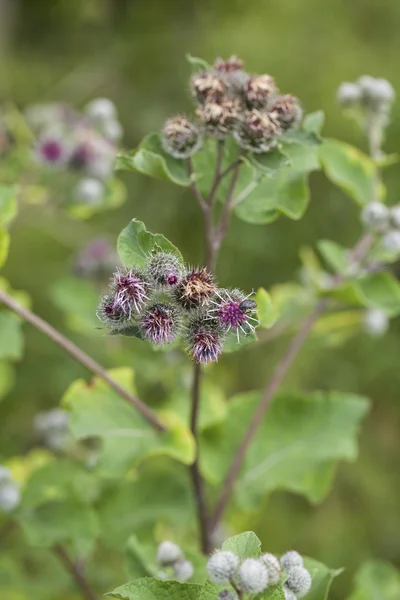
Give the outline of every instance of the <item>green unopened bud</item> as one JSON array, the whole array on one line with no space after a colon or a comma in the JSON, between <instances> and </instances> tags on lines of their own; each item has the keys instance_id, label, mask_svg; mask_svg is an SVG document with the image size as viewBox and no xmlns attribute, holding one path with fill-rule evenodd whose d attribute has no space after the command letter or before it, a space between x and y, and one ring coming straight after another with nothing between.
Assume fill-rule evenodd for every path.
<instances>
[{"instance_id":1,"label":"green unopened bud","mask_svg":"<svg viewBox=\"0 0 400 600\"><path fill-rule=\"evenodd\" d=\"M157 551L157 562L163 566L167 566L172 565L182 558L182 552L179 546L171 541L165 540L159 544Z\"/></svg>"}]
</instances>

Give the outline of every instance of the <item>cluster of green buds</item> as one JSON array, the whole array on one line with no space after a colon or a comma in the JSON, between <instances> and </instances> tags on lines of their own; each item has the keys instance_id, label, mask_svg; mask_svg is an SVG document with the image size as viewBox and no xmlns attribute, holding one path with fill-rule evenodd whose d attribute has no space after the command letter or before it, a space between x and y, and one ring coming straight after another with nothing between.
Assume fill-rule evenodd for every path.
<instances>
[{"instance_id":1,"label":"cluster of green buds","mask_svg":"<svg viewBox=\"0 0 400 600\"><path fill-rule=\"evenodd\" d=\"M218 550L210 557L207 563L207 570L210 580L217 585L223 586L229 585L232 589L223 589L218 596L218 600L237 600L243 593L250 597L263 593L267 588L282 584L286 600L295 600L306 595L311 588L312 582L310 573L304 568L303 559L296 551L290 551L283 555L280 560L272 553L264 553L258 558L246 558L242 560L232 551L224 551Z\"/></svg>"},{"instance_id":2,"label":"cluster of green buds","mask_svg":"<svg viewBox=\"0 0 400 600\"><path fill-rule=\"evenodd\" d=\"M179 342L193 360L200 364L206 364L217 361L222 352L229 333L234 331L239 344L241 336L246 336L253 332L258 322L256 315L256 302L240 290L219 288L212 273L205 267L188 267L173 252L156 252L150 256L144 268L119 268L112 277L108 291L101 298L97 313L99 320L115 334L131 332L136 332L136 336L158 346Z\"/></svg>"},{"instance_id":3,"label":"cluster of green buds","mask_svg":"<svg viewBox=\"0 0 400 600\"><path fill-rule=\"evenodd\" d=\"M186 559L182 550L178 545L170 541L166 540L159 544L156 559L158 564L163 570L158 573L158 579L168 579L169 575L168 570L172 570L172 575L174 579L181 581L186 581L192 577L194 573L194 568L192 562Z\"/></svg>"},{"instance_id":4,"label":"cluster of green buds","mask_svg":"<svg viewBox=\"0 0 400 600\"><path fill-rule=\"evenodd\" d=\"M196 72L190 79L190 92L196 104L196 115L199 123L193 122L184 116L178 115L167 120L162 131L162 143L165 151L176 158L188 158L198 151L204 138L210 137L221 141L232 135L241 147L251 152L260 153L267 152L276 145L279 136L289 129L297 127L302 119L302 110L297 98L288 94L282 95L276 86L274 78L268 74L254 75L245 72L243 61L234 56L227 60L217 59L213 67Z\"/></svg>"}]
</instances>

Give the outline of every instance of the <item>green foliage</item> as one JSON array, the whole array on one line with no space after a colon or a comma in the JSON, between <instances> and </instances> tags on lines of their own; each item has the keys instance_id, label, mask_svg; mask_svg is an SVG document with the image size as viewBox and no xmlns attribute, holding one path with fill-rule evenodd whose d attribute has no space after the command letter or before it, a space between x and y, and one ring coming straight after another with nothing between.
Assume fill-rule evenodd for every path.
<instances>
[{"instance_id":1,"label":"green foliage","mask_svg":"<svg viewBox=\"0 0 400 600\"><path fill-rule=\"evenodd\" d=\"M328 266L336 273L341 274L345 272L348 267L348 251L337 243L331 240L320 240L317 245L318 249L325 261Z\"/></svg>"},{"instance_id":2,"label":"green foliage","mask_svg":"<svg viewBox=\"0 0 400 600\"><path fill-rule=\"evenodd\" d=\"M304 561L304 565L309 572L312 578L312 588L306 596L306 600L327 600L330 588L335 578L342 573L343 569L334 570L329 568L325 565L313 559L305 557Z\"/></svg>"},{"instance_id":3,"label":"green foliage","mask_svg":"<svg viewBox=\"0 0 400 600\"><path fill-rule=\"evenodd\" d=\"M22 356L24 345L23 335L21 330L22 324L21 319L14 314L7 311L0 311L0 359L19 360Z\"/></svg>"},{"instance_id":4,"label":"green foliage","mask_svg":"<svg viewBox=\"0 0 400 600\"><path fill-rule=\"evenodd\" d=\"M179 250L161 234L153 234L146 230L145 224L134 219L121 233L118 239L118 250L122 263L126 266L131 267L134 265L140 267L144 266L151 255L153 251L160 251L171 252L183 260Z\"/></svg>"},{"instance_id":5,"label":"green foliage","mask_svg":"<svg viewBox=\"0 0 400 600\"><path fill-rule=\"evenodd\" d=\"M261 552L261 542L253 532L249 531L229 538L224 542L221 549L225 551L231 551L242 559L252 557L259 557Z\"/></svg>"},{"instance_id":6,"label":"green foliage","mask_svg":"<svg viewBox=\"0 0 400 600\"><path fill-rule=\"evenodd\" d=\"M400 596L400 572L391 565L382 561L371 561L365 563L358 572L355 579L355 589L348 600L397 600Z\"/></svg>"},{"instance_id":7,"label":"green foliage","mask_svg":"<svg viewBox=\"0 0 400 600\"><path fill-rule=\"evenodd\" d=\"M1 230L0 228L0 268L3 266L6 261L9 249L10 241L10 237L7 231L5 230Z\"/></svg>"},{"instance_id":8,"label":"green foliage","mask_svg":"<svg viewBox=\"0 0 400 600\"><path fill-rule=\"evenodd\" d=\"M201 586L197 584L179 583L175 581L161 581L156 579L146 578L142 578L121 586L110 593L106 594L106 597L122 600L136 600L140 597L141 600L168 600L172 597L176 600L199 600L201 592Z\"/></svg>"},{"instance_id":9,"label":"green foliage","mask_svg":"<svg viewBox=\"0 0 400 600\"><path fill-rule=\"evenodd\" d=\"M260 321L260 327L267 329L273 326L277 319L277 313L271 298L267 291L263 288L259 288L254 298L257 304L258 317Z\"/></svg>"},{"instance_id":10,"label":"green foliage","mask_svg":"<svg viewBox=\"0 0 400 600\"><path fill-rule=\"evenodd\" d=\"M0 228L1 228L7 225L16 217L18 209L17 199L18 191L18 186L14 185L0 185Z\"/></svg>"}]
</instances>

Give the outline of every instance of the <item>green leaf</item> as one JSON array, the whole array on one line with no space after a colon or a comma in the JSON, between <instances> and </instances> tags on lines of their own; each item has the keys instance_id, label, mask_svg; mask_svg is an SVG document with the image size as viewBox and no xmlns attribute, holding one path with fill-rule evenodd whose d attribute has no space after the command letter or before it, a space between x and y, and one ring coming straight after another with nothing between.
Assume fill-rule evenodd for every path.
<instances>
[{"instance_id":1,"label":"green leaf","mask_svg":"<svg viewBox=\"0 0 400 600\"><path fill-rule=\"evenodd\" d=\"M398 600L400 597L400 572L394 566L389 563L377 560L373 561L372 560L365 563L359 570L356 575L355 582L355 589L348 600Z\"/></svg>"},{"instance_id":2,"label":"green leaf","mask_svg":"<svg viewBox=\"0 0 400 600\"><path fill-rule=\"evenodd\" d=\"M302 125L302 129L308 133L312 133L318 136L320 134L325 121L325 116L324 111L320 110L315 112L307 114L304 118Z\"/></svg>"},{"instance_id":3,"label":"green leaf","mask_svg":"<svg viewBox=\"0 0 400 600\"><path fill-rule=\"evenodd\" d=\"M137 410L126 402L100 378L96 378L90 383L79 379L70 386L63 398L63 404L72 411L70 428L73 435L79 439L97 437L101 439L102 445L97 466L98 470L110 476L118 477L145 457L153 455L165 455L189 465L194 459L194 441L188 428L184 426L170 413L162 414L169 430L162 433L157 432L142 416ZM129 392L134 393L133 372L128 368L119 368L109 372L112 377Z\"/></svg>"},{"instance_id":4,"label":"green leaf","mask_svg":"<svg viewBox=\"0 0 400 600\"><path fill-rule=\"evenodd\" d=\"M229 538L222 544L222 550L227 551L231 551L233 552L242 559L252 557L259 557L261 553L261 542L254 532L248 531Z\"/></svg>"},{"instance_id":5,"label":"green leaf","mask_svg":"<svg viewBox=\"0 0 400 600\"><path fill-rule=\"evenodd\" d=\"M93 284L89 281L75 277L69 276L56 281L51 288L51 297L56 306L62 310L65 314L67 324L72 329L81 333L94 333L100 324L96 316L96 311L99 300L99 294Z\"/></svg>"},{"instance_id":6,"label":"green leaf","mask_svg":"<svg viewBox=\"0 0 400 600\"><path fill-rule=\"evenodd\" d=\"M159 133L152 133L145 137L137 149L130 152L120 153L117 157L116 169L121 170L136 171L163 180L167 180L178 185L186 187L190 184L185 160L176 159L169 155L163 150L161 142L161 137Z\"/></svg>"},{"instance_id":7,"label":"green leaf","mask_svg":"<svg viewBox=\"0 0 400 600\"><path fill-rule=\"evenodd\" d=\"M6 310L0 310L0 359L18 360L22 357L24 345L24 341L22 331L22 323L20 318L14 314Z\"/></svg>"},{"instance_id":8,"label":"green leaf","mask_svg":"<svg viewBox=\"0 0 400 600\"><path fill-rule=\"evenodd\" d=\"M240 336L238 342L237 332L231 331L228 335L226 340L224 344L224 353L230 353L235 352L241 350L248 345L253 343L257 341L257 335L254 331L245 336L243 335Z\"/></svg>"},{"instance_id":9,"label":"green leaf","mask_svg":"<svg viewBox=\"0 0 400 600\"><path fill-rule=\"evenodd\" d=\"M3 227L7 225L14 219L17 214L18 210L17 198L18 190L18 186L14 185L0 185L0 227Z\"/></svg>"},{"instance_id":10,"label":"green leaf","mask_svg":"<svg viewBox=\"0 0 400 600\"><path fill-rule=\"evenodd\" d=\"M320 149L319 153L326 176L335 184L341 188L344 192L362 206L369 202L373 198L376 179L376 168L373 161L359 150L349 144L333 139L329 139L324 141Z\"/></svg>"},{"instance_id":11,"label":"green leaf","mask_svg":"<svg viewBox=\"0 0 400 600\"><path fill-rule=\"evenodd\" d=\"M10 242L10 238L9 233L5 230L1 230L0 228L0 268L5 264L8 254Z\"/></svg>"},{"instance_id":12,"label":"green leaf","mask_svg":"<svg viewBox=\"0 0 400 600\"><path fill-rule=\"evenodd\" d=\"M259 288L254 298L257 303L258 318L260 321L260 328L270 328L276 322L277 316L276 311L271 298L267 291L263 288Z\"/></svg>"},{"instance_id":13,"label":"green leaf","mask_svg":"<svg viewBox=\"0 0 400 600\"><path fill-rule=\"evenodd\" d=\"M313 132L298 130L290 130L286 132L279 138L279 142L286 142L296 144L300 144L304 146L318 146L321 142L321 138Z\"/></svg>"},{"instance_id":14,"label":"green leaf","mask_svg":"<svg viewBox=\"0 0 400 600\"><path fill-rule=\"evenodd\" d=\"M285 594L283 590L281 585L277 585L275 586L269 587L263 592L261 594L257 595L257 600L285 600Z\"/></svg>"},{"instance_id":15,"label":"green leaf","mask_svg":"<svg viewBox=\"0 0 400 600\"><path fill-rule=\"evenodd\" d=\"M288 158L291 168L297 171L307 173L318 170L321 168L319 157L319 151L318 146L307 146L291 143L281 144L282 151Z\"/></svg>"},{"instance_id":16,"label":"green leaf","mask_svg":"<svg viewBox=\"0 0 400 600\"><path fill-rule=\"evenodd\" d=\"M281 168L289 165L290 161L286 153L282 153L279 148L275 148L265 153L256 154L252 154L251 159L252 163L258 168L269 173L274 173Z\"/></svg>"},{"instance_id":17,"label":"green leaf","mask_svg":"<svg viewBox=\"0 0 400 600\"><path fill-rule=\"evenodd\" d=\"M308 395L286 393L277 394L271 404L268 412L262 420L246 455L242 470L236 482L236 493L238 501L244 506L255 506L262 497L276 489L287 490L305 495L312 502L320 501L326 494L331 484L335 466L338 459L355 460L357 453L356 438L361 420L367 412L369 403L366 398L352 394L319 392ZM224 477L240 442L259 403L261 396L259 392L248 392L233 397L228 404L229 410L225 424L202 434L201 468L208 479L218 484Z\"/></svg>"},{"instance_id":18,"label":"green leaf","mask_svg":"<svg viewBox=\"0 0 400 600\"><path fill-rule=\"evenodd\" d=\"M142 577L150 577L155 575L154 570L149 564L142 547L136 535L131 535L128 540L125 551L125 561L127 566L127 570L130 578L135 579Z\"/></svg>"},{"instance_id":19,"label":"green leaf","mask_svg":"<svg viewBox=\"0 0 400 600\"><path fill-rule=\"evenodd\" d=\"M277 208L285 215L295 220L300 219L304 214L309 202L309 190L307 181L307 177L306 173L289 170L286 173L282 172L282 179L278 189Z\"/></svg>"},{"instance_id":20,"label":"green leaf","mask_svg":"<svg viewBox=\"0 0 400 600\"><path fill-rule=\"evenodd\" d=\"M312 580L312 588L306 596L306 600L327 600L330 588L333 581L336 577L342 573L343 569L334 570L329 568L325 565L313 559L305 557L304 560L304 565L310 573Z\"/></svg>"},{"instance_id":21,"label":"green leaf","mask_svg":"<svg viewBox=\"0 0 400 600\"><path fill-rule=\"evenodd\" d=\"M13 367L9 363L4 361L0 361L0 401L6 396L13 387L15 382L15 373Z\"/></svg>"},{"instance_id":22,"label":"green leaf","mask_svg":"<svg viewBox=\"0 0 400 600\"><path fill-rule=\"evenodd\" d=\"M176 581L163 581L152 578L142 578L118 587L112 592L105 595L106 597L113 598L120 600L171 600L172 597L175 600L199 600L201 592L202 586L197 584L180 583Z\"/></svg>"},{"instance_id":23,"label":"green leaf","mask_svg":"<svg viewBox=\"0 0 400 600\"><path fill-rule=\"evenodd\" d=\"M342 273L346 271L349 263L348 258L348 253L347 249L341 246L335 242L330 240L322 240L317 243L318 249L324 259L329 267L336 273Z\"/></svg>"},{"instance_id":24,"label":"green leaf","mask_svg":"<svg viewBox=\"0 0 400 600\"><path fill-rule=\"evenodd\" d=\"M161 234L154 234L148 231L143 222L133 219L128 226L123 229L118 238L117 247L122 263L126 266L130 267L135 266L140 267L144 267L152 253L156 251L172 252L183 262L182 256L178 249Z\"/></svg>"},{"instance_id":25,"label":"green leaf","mask_svg":"<svg viewBox=\"0 0 400 600\"><path fill-rule=\"evenodd\" d=\"M192 56L191 54L187 53L186 56L187 61L191 64L195 71L202 70L206 70L206 71L211 69L211 65L210 65L203 59L196 57Z\"/></svg>"}]
</instances>

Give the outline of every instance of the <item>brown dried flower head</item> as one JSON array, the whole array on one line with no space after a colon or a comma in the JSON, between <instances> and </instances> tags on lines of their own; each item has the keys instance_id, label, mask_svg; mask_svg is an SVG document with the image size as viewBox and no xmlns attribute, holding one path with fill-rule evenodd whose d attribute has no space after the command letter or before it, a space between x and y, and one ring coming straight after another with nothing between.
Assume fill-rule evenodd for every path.
<instances>
[{"instance_id":1,"label":"brown dried flower head","mask_svg":"<svg viewBox=\"0 0 400 600\"><path fill-rule=\"evenodd\" d=\"M301 121L303 114L303 112L298 99L292 95L286 94L288 95L278 96L273 99L269 105L269 111L277 117L281 126L284 131L296 127Z\"/></svg>"},{"instance_id":2,"label":"brown dried flower head","mask_svg":"<svg viewBox=\"0 0 400 600\"><path fill-rule=\"evenodd\" d=\"M278 91L276 87L274 78L269 75L261 75L257 76L253 76L248 80L245 91L245 101L249 109L250 108L260 109L265 107L270 97Z\"/></svg>"},{"instance_id":3,"label":"brown dried flower head","mask_svg":"<svg viewBox=\"0 0 400 600\"><path fill-rule=\"evenodd\" d=\"M191 77L190 84L191 92L193 96L198 102L202 104L206 102L220 102L228 91L226 85L220 74L212 71L205 71L196 74Z\"/></svg>"},{"instance_id":4,"label":"brown dried flower head","mask_svg":"<svg viewBox=\"0 0 400 600\"><path fill-rule=\"evenodd\" d=\"M167 120L163 128L161 141L163 147L166 152L176 158L187 158L191 156L200 148L202 141L200 134L196 126L183 116L177 115Z\"/></svg>"},{"instance_id":5,"label":"brown dried flower head","mask_svg":"<svg viewBox=\"0 0 400 600\"><path fill-rule=\"evenodd\" d=\"M278 120L275 114L271 113L262 112L258 110L252 110L246 112L240 120L234 134L235 138L240 146L253 152L258 153L266 152L276 145L276 138L282 133L282 129Z\"/></svg>"},{"instance_id":6,"label":"brown dried flower head","mask_svg":"<svg viewBox=\"0 0 400 600\"><path fill-rule=\"evenodd\" d=\"M238 70L243 70L244 62L233 54L231 57L225 60L220 57L216 59L214 66L216 70L222 73L231 73Z\"/></svg>"},{"instance_id":7,"label":"brown dried flower head","mask_svg":"<svg viewBox=\"0 0 400 600\"><path fill-rule=\"evenodd\" d=\"M210 102L206 103L203 107L199 107L196 112L206 131L210 135L219 139L223 139L232 132L239 116L240 106L238 100L232 100L225 97L221 103Z\"/></svg>"},{"instance_id":8,"label":"brown dried flower head","mask_svg":"<svg viewBox=\"0 0 400 600\"><path fill-rule=\"evenodd\" d=\"M196 268L188 272L175 289L174 294L177 302L185 309L190 309L200 307L206 305L217 289L212 276L206 268Z\"/></svg>"}]
</instances>

